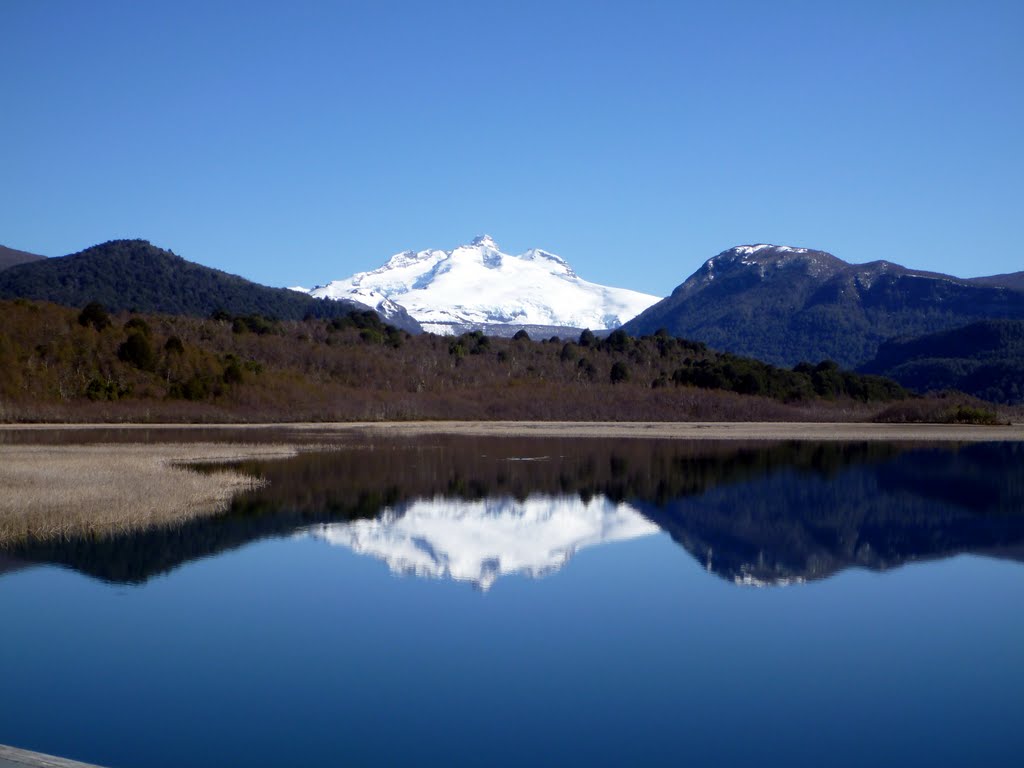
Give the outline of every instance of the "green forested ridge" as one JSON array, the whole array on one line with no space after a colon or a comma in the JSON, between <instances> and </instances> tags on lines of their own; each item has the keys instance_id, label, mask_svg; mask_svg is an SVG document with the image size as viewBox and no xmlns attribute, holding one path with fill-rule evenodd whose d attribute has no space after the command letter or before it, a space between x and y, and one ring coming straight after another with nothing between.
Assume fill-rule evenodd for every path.
<instances>
[{"instance_id":1,"label":"green forested ridge","mask_svg":"<svg viewBox=\"0 0 1024 768\"><path fill-rule=\"evenodd\" d=\"M269 420L383 418L562 418L573 419L798 418L813 418L816 407L866 415L865 404L904 398L903 389L882 378L851 373L828 361L791 370L709 350L705 345L659 335L635 339L618 330L601 341L588 332L571 341L490 338L477 331L457 337L410 334L382 323L376 313L364 311L333 319L279 320L220 312L211 318L106 312L95 305L77 309L21 300L0 302L0 408L5 418L71 418L83 408L100 414L96 418L217 418ZM827 418L850 418L835 411Z\"/></svg>"},{"instance_id":2,"label":"green forested ridge","mask_svg":"<svg viewBox=\"0 0 1024 768\"><path fill-rule=\"evenodd\" d=\"M69 256L23 264L0 273L0 298L24 298L80 307L93 300L114 311L130 310L206 317L217 310L234 315L260 315L268 318L298 320L307 317L338 317L346 315L358 306L350 302L318 299L287 289L266 287L237 276L187 261L171 252L137 239L110 241Z\"/></svg>"},{"instance_id":3,"label":"green forested ridge","mask_svg":"<svg viewBox=\"0 0 1024 768\"><path fill-rule=\"evenodd\" d=\"M1024 403L1024 321L1002 320L974 323L960 328L913 338L893 340L882 344L875 359L863 367L864 371L889 377L912 389L923 392L951 389L959 390L991 402L1013 404Z\"/></svg>"}]
</instances>

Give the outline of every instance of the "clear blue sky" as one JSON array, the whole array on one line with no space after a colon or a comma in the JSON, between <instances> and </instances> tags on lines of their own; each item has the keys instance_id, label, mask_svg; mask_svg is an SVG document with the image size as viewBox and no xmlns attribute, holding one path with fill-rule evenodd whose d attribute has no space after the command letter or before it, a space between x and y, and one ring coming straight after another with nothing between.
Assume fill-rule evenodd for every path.
<instances>
[{"instance_id":1,"label":"clear blue sky","mask_svg":"<svg viewBox=\"0 0 1024 768\"><path fill-rule=\"evenodd\" d=\"M709 257L735 244L769 242L821 248L849 261L885 260L967 276L1024 270L1024 2L1009 2L564 2L190 2L1 0L0 244L56 256L116 237L143 237L196 261L272 285L315 284L374 267L399 250L454 246L486 231L511 253L537 245L565 256L587 279L665 295Z\"/></svg>"}]
</instances>

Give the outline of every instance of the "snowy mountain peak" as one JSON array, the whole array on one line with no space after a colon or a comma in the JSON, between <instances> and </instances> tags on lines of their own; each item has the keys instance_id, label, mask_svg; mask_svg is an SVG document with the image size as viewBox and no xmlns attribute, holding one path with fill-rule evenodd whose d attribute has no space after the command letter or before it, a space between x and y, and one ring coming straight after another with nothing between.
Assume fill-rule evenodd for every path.
<instances>
[{"instance_id":1,"label":"snowy mountain peak","mask_svg":"<svg viewBox=\"0 0 1024 768\"><path fill-rule=\"evenodd\" d=\"M764 251L774 255L799 254L805 254L809 253L809 249L803 248L796 248L789 246L783 246L771 244L757 244L755 245L745 245L737 246L725 252L744 257L749 257Z\"/></svg>"},{"instance_id":2,"label":"snowy mountain peak","mask_svg":"<svg viewBox=\"0 0 1024 768\"><path fill-rule=\"evenodd\" d=\"M703 275L705 280L713 280L717 270L739 270L750 271L746 268L754 268L764 277L768 268L776 270L796 265L812 274L822 274L842 263L835 257L825 252L812 249L762 243L762 244L735 246L709 259L697 274Z\"/></svg>"},{"instance_id":3,"label":"snowy mountain peak","mask_svg":"<svg viewBox=\"0 0 1024 768\"><path fill-rule=\"evenodd\" d=\"M582 279L563 258L541 249L531 249L520 255L504 254L490 235L476 236L471 243L448 250L406 251L391 257L384 266L323 285L309 292L317 298L354 298L373 307L386 299L405 308L428 332L455 333L479 329L497 333L525 325L592 330L616 328L657 301L658 297L629 290L591 283Z\"/></svg>"},{"instance_id":4,"label":"snowy mountain peak","mask_svg":"<svg viewBox=\"0 0 1024 768\"><path fill-rule=\"evenodd\" d=\"M764 249L774 247L769 244L760 244L756 245L751 245L737 246L732 249L732 252L741 255L750 255Z\"/></svg>"},{"instance_id":5,"label":"snowy mountain peak","mask_svg":"<svg viewBox=\"0 0 1024 768\"><path fill-rule=\"evenodd\" d=\"M490 234L482 234L473 239L470 244L473 246L478 246L498 251L499 247Z\"/></svg>"},{"instance_id":6,"label":"snowy mountain peak","mask_svg":"<svg viewBox=\"0 0 1024 768\"><path fill-rule=\"evenodd\" d=\"M772 275L790 275L793 268L805 274L817 277L834 273L844 262L824 251L781 245L761 243L735 246L707 260L699 270L673 292L676 297L697 286L709 284L718 278L741 275L747 280L751 273L757 273L760 278L768 278Z\"/></svg>"}]
</instances>

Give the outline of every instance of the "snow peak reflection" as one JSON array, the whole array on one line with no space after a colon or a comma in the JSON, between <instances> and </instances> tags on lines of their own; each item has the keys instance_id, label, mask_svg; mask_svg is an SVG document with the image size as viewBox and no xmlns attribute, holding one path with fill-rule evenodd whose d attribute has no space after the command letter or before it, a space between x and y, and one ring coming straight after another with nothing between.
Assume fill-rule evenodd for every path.
<instances>
[{"instance_id":1,"label":"snow peak reflection","mask_svg":"<svg viewBox=\"0 0 1024 768\"><path fill-rule=\"evenodd\" d=\"M471 500L445 498L423 499L384 510L376 519L313 526L307 535L385 560L393 573L465 581L487 591L500 576L519 574L537 578L559 570L581 548L654 534L661 529L625 503L615 503L602 496L585 501L574 495L557 496L535 495L522 500L502 496Z\"/></svg>"}]
</instances>

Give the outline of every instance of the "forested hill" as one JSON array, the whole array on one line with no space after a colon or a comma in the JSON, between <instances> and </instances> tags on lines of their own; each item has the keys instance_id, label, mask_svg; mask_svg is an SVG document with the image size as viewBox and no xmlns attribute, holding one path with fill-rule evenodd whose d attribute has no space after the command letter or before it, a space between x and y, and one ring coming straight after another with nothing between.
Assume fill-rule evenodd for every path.
<instances>
[{"instance_id":1,"label":"forested hill","mask_svg":"<svg viewBox=\"0 0 1024 768\"><path fill-rule=\"evenodd\" d=\"M875 359L863 367L864 371L891 377L905 386L922 392L956 389L989 401L1010 404L1024 404L1024 321L1003 320L979 322L948 331L884 343Z\"/></svg>"},{"instance_id":2,"label":"forested hill","mask_svg":"<svg viewBox=\"0 0 1024 768\"><path fill-rule=\"evenodd\" d=\"M1020 274L969 279L910 269L884 261L853 265L822 251L762 244L736 247L711 258L666 298L623 326L628 333L640 335L664 328L671 334L705 342L714 348L787 366L800 362L832 359L845 366L858 366L874 358L880 344L888 339L932 333L987 319L1024 319L1024 294L1019 290Z\"/></svg>"},{"instance_id":3,"label":"forested hill","mask_svg":"<svg viewBox=\"0 0 1024 768\"><path fill-rule=\"evenodd\" d=\"M218 311L232 315L259 315L271 319L294 320L310 317L326 318L339 317L367 308L353 302L318 299L286 289L266 287L237 276L190 262L143 239L109 241L68 256L25 263L0 272L0 298L23 298L46 301L73 307L81 307L90 302L98 302L113 311L127 310L206 317ZM390 323L412 332L419 331L419 326L411 317L388 318Z\"/></svg>"},{"instance_id":4,"label":"forested hill","mask_svg":"<svg viewBox=\"0 0 1024 768\"><path fill-rule=\"evenodd\" d=\"M45 259L45 257L40 255L10 248L0 245L0 271L2 271L19 264L28 263Z\"/></svg>"}]
</instances>

